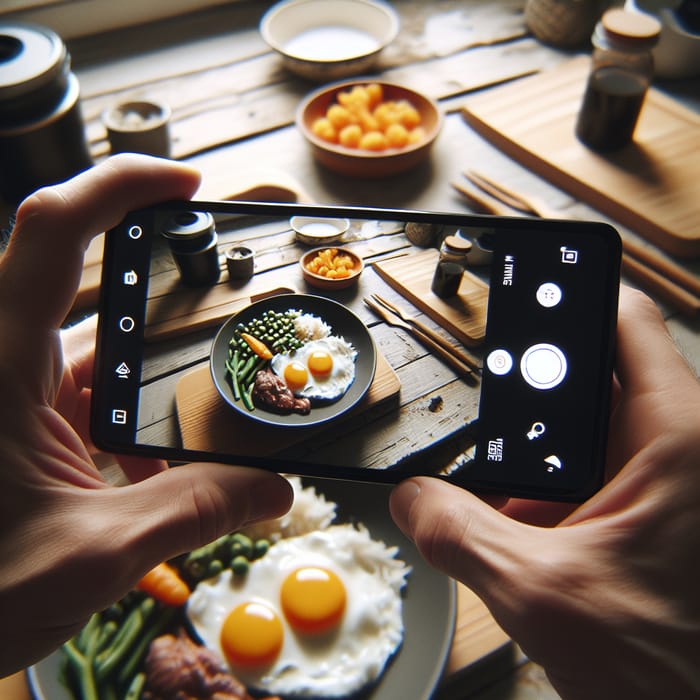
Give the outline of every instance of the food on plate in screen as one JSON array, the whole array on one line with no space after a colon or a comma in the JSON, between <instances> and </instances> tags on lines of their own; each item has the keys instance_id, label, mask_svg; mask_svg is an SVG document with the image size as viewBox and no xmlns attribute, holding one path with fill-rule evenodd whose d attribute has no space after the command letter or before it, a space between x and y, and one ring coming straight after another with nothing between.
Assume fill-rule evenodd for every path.
<instances>
[{"instance_id":1,"label":"food on plate in screen","mask_svg":"<svg viewBox=\"0 0 700 700\"><path fill-rule=\"evenodd\" d=\"M241 401L249 411L254 411L256 406L278 414L298 413L304 415L310 412L314 405L327 404L338 400L345 394L355 378L355 362L357 353L351 344L341 337L332 335L332 328L319 317L296 310L281 312L269 310L246 323L237 324L229 344L226 368L235 400Z\"/></svg>"},{"instance_id":2,"label":"food on plate in screen","mask_svg":"<svg viewBox=\"0 0 700 700\"><path fill-rule=\"evenodd\" d=\"M402 595L411 569L398 556L398 549L373 539L363 524L336 523L336 505L310 487L304 488L297 477L289 477L296 496L291 511L279 519L255 524L243 532L232 533L169 564L176 579L170 580L170 571L160 568L158 585L134 591L108 611L97 613L77 636L64 645L63 680L75 698L97 699L113 694L154 699L174 697L208 698L218 691L228 697L342 698L378 681L403 640ZM183 580L190 591L183 604L173 607L169 585L180 590Z\"/></svg>"}]
</instances>

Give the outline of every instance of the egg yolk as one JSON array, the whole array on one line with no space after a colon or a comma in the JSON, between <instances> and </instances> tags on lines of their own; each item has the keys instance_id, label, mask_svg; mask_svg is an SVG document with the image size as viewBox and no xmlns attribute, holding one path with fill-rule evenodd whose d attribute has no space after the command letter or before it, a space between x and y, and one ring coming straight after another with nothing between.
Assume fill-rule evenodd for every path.
<instances>
[{"instance_id":1,"label":"egg yolk","mask_svg":"<svg viewBox=\"0 0 700 700\"><path fill-rule=\"evenodd\" d=\"M307 362L310 372L316 377L322 377L330 374L333 367L333 358L329 353L319 350L310 353Z\"/></svg>"},{"instance_id":2,"label":"egg yolk","mask_svg":"<svg viewBox=\"0 0 700 700\"><path fill-rule=\"evenodd\" d=\"M272 663L281 651L283 640L283 628L282 623L276 612L266 605L255 602L248 602L239 605L230 612L223 623L220 636L221 646L228 662L233 666L248 668L260 667Z\"/></svg>"},{"instance_id":3,"label":"egg yolk","mask_svg":"<svg viewBox=\"0 0 700 700\"><path fill-rule=\"evenodd\" d=\"M305 567L296 570L287 576L282 584L280 592L281 606L289 623L296 631L311 634L319 634L330 630L339 623L344 613L346 602L346 589L340 578L333 572L321 567Z\"/></svg>"},{"instance_id":4,"label":"egg yolk","mask_svg":"<svg viewBox=\"0 0 700 700\"><path fill-rule=\"evenodd\" d=\"M292 361L285 366L283 374L285 382L289 388L293 391L301 389L306 385L308 378L308 373L303 364L297 361Z\"/></svg>"}]
</instances>

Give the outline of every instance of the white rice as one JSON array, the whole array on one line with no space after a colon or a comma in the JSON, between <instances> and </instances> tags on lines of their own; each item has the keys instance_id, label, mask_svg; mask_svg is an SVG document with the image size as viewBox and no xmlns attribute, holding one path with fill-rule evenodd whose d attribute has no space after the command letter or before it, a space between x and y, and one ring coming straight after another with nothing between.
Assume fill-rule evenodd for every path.
<instances>
[{"instance_id":1,"label":"white rice","mask_svg":"<svg viewBox=\"0 0 700 700\"><path fill-rule=\"evenodd\" d=\"M314 487L303 488L299 477L289 476L287 478L293 487L294 493L294 501L290 510L280 518L253 524L245 530L246 534L254 539L266 538L272 542L277 541L282 538L292 537L306 534L315 530L324 530L335 520L337 504L328 500L321 494L317 493Z\"/></svg>"},{"instance_id":2,"label":"white rice","mask_svg":"<svg viewBox=\"0 0 700 700\"><path fill-rule=\"evenodd\" d=\"M327 337L331 334L331 327L320 318L311 314L302 314L294 318L295 335L300 340L306 342Z\"/></svg>"}]
</instances>

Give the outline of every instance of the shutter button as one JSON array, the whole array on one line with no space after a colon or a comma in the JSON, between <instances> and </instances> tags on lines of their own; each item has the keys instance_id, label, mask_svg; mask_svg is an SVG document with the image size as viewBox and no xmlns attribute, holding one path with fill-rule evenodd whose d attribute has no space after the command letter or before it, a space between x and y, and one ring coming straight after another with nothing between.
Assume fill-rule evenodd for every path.
<instances>
[{"instance_id":1,"label":"shutter button","mask_svg":"<svg viewBox=\"0 0 700 700\"><path fill-rule=\"evenodd\" d=\"M520 369L523 377L528 384L537 389L545 390L554 388L562 382L567 372L567 362L564 353L556 346L546 343L541 343L532 346L525 351L520 362Z\"/></svg>"}]
</instances>

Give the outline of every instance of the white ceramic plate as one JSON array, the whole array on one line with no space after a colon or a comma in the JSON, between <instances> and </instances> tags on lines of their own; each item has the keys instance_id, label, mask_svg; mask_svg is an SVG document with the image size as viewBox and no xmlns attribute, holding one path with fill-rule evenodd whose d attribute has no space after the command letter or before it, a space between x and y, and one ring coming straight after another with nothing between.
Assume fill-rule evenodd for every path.
<instances>
[{"instance_id":1,"label":"white ceramic plate","mask_svg":"<svg viewBox=\"0 0 700 700\"><path fill-rule=\"evenodd\" d=\"M361 521L367 526L373 538L399 547L399 557L413 567L405 591L403 610L405 632L403 644L376 685L353 697L353 700L395 700L400 697L415 700L429 700L440 678L451 647L456 615L456 587L452 580L428 566L391 520L388 510L389 486L316 479L304 479L304 484L313 484L319 492L338 504L338 522ZM56 652L28 670L30 686L36 700L78 700L71 696L58 679L62 653Z\"/></svg>"}]
</instances>

